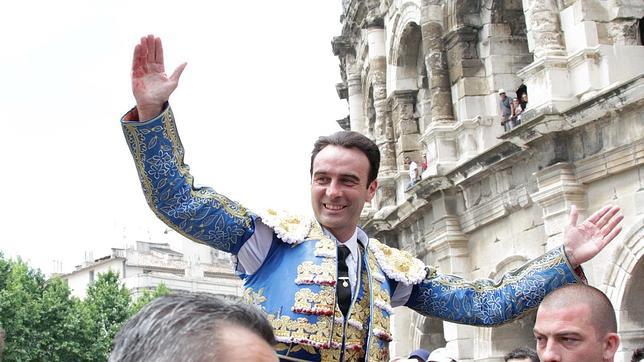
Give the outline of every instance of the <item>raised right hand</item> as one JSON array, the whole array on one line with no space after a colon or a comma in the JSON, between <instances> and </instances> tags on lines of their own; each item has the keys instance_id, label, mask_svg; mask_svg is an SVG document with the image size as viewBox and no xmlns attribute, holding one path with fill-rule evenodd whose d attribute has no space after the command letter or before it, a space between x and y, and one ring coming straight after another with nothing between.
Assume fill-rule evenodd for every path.
<instances>
[{"instance_id":1,"label":"raised right hand","mask_svg":"<svg viewBox=\"0 0 644 362\"><path fill-rule=\"evenodd\" d=\"M142 37L140 43L135 47L134 51L132 67L132 90L137 103L137 108L139 116L139 120L146 120L151 119L160 114L171 93L176 89L180 77L187 63L183 63L177 67L169 78L165 73L162 43L160 38L150 34L146 37Z\"/></svg>"}]
</instances>

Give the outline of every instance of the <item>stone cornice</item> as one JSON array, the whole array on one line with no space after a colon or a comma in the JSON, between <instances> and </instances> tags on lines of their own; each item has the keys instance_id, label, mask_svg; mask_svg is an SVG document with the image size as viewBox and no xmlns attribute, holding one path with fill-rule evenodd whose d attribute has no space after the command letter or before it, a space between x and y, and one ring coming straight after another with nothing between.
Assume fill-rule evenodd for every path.
<instances>
[{"instance_id":1,"label":"stone cornice","mask_svg":"<svg viewBox=\"0 0 644 362\"><path fill-rule=\"evenodd\" d=\"M477 39L478 29L472 26L461 26L457 28L447 32L443 37L443 41L446 49L450 49L458 43L461 42L475 42Z\"/></svg>"},{"instance_id":2,"label":"stone cornice","mask_svg":"<svg viewBox=\"0 0 644 362\"><path fill-rule=\"evenodd\" d=\"M396 90L391 93L388 97L388 101L390 105L394 105L398 103L402 103L415 102L416 96L418 93L418 89L413 90Z\"/></svg>"},{"instance_id":3,"label":"stone cornice","mask_svg":"<svg viewBox=\"0 0 644 362\"><path fill-rule=\"evenodd\" d=\"M608 151L585 158L576 162L576 175L578 182L585 184L589 184L601 179L644 164L644 138L633 143L612 149Z\"/></svg>"}]
</instances>

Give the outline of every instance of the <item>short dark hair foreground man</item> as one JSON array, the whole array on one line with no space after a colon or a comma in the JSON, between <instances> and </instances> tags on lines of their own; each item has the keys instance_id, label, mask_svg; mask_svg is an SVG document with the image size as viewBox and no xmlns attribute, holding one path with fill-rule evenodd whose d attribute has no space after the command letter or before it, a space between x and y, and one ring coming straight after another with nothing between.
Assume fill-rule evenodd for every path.
<instances>
[{"instance_id":1,"label":"short dark hair foreground man","mask_svg":"<svg viewBox=\"0 0 644 362\"><path fill-rule=\"evenodd\" d=\"M239 298L221 297L203 294L179 294L160 297L148 304L124 325L115 338L113 349L109 361L129 362L142 361L189 361L194 362L239 361L278 361L277 356L272 347L275 343L272 327L261 311L243 302Z\"/></svg>"},{"instance_id":2,"label":"short dark hair foreground man","mask_svg":"<svg viewBox=\"0 0 644 362\"><path fill-rule=\"evenodd\" d=\"M539 358L535 350L531 348L525 347L519 347L506 354L504 357L504 362L539 362Z\"/></svg>"},{"instance_id":3,"label":"short dark hair foreground man","mask_svg":"<svg viewBox=\"0 0 644 362\"><path fill-rule=\"evenodd\" d=\"M539 358L544 362L554 361L561 362L574 362L578 361L593 362L598 361L611 362L619 345L619 339L614 309L610 301L602 291L587 285L577 284L566 286L556 290L547 296L540 305L538 309L534 330Z\"/></svg>"}]
</instances>

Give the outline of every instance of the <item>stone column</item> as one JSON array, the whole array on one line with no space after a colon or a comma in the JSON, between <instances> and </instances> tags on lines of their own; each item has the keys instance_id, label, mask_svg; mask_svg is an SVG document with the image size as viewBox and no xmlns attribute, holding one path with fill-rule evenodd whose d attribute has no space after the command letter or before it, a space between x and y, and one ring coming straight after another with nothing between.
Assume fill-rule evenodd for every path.
<instances>
[{"instance_id":1,"label":"stone column","mask_svg":"<svg viewBox=\"0 0 644 362\"><path fill-rule=\"evenodd\" d=\"M454 119L452 107L452 101L447 61L447 57L444 49L442 40L443 32L443 15L442 6L443 0L423 0L421 8L421 26L423 53L425 56L425 65L427 69L431 98L431 122L453 122Z\"/></svg>"},{"instance_id":2,"label":"stone column","mask_svg":"<svg viewBox=\"0 0 644 362\"><path fill-rule=\"evenodd\" d=\"M528 33L528 44L529 48L533 53L535 59L551 55L565 55L565 47L562 34L557 4L555 0L523 0L523 6Z\"/></svg>"},{"instance_id":3,"label":"stone column","mask_svg":"<svg viewBox=\"0 0 644 362\"><path fill-rule=\"evenodd\" d=\"M362 82L359 64L354 60L350 62L347 61L346 69L348 88L348 96L351 130L370 136L367 130L368 130L364 114L364 99L362 89Z\"/></svg>"},{"instance_id":4,"label":"stone column","mask_svg":"<svg viewBox=\"0 0 644 362\"><path fill-rule=\"evenodd\" d=\"M395 185L393 181L397 170L396 164L395 147L393 131L387 99L386 86L385 30L381 20L374 19L372 23L367 25L367 39L369 47L369 60L370 72L369 77L372 83L373 91L375 114L375 120L374 135L381 154L381 161L379 175L380 185L376 197L376 203L380 208L384 206L392 206L396 204L395 193Z\"/></svg>"},{"instance_id":5,"label":"stone column","mask_svg":"<svg viewBox=\"0 0 644 362\"><path fill-rule=\"evenodd\" d=\"M531 195L532 200L538 203L541 208L543 213L544 227L547 238L545 250L551 249L561 244L562 241L560 235L568 222L568 217L570 208L573 204L577 206L580 214L580 221L584 219L582 215L586 209L586 191L584 186L578 182L575 174L574 165L566 162L562 162L543 169L534 174L537 180L538 187L538 191Z\"/></svg>"}]
</instances>

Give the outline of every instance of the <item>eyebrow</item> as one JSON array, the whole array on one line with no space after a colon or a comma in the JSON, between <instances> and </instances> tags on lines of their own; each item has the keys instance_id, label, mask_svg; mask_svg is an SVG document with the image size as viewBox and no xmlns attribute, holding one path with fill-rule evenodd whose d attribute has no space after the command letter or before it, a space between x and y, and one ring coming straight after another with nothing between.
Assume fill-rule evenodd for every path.
<instances>
[{"instance_id":1,"label":"eyebrow","mask_svg":"<svg viewBox=\"0 0 644 362\"><path fill-rule=\"evenodd\" d=\"M346 174L340 174L339 177L342 178L347 178L358 183L360 183L361 180L359 176L352 174L344 173ZM313 173L313 177L320 176L329 176L330 172L322 170L321 171L317 171Z\"/></svg>"},{"instance_id":2,"label":"eyebrow","mask_svg":"<svg viewBox=\"0 0 644 362\"><path fill-rule=\"evenodd\" d=\"M565 331L561 331L554 334L555 337L570 336L578 337L580 338L584 337L578 332L574 331L569 331L563 330ZM546 335L535 328L534 330L533 328L533 334L540 335Z\"/></svg>"}]
</instances>

